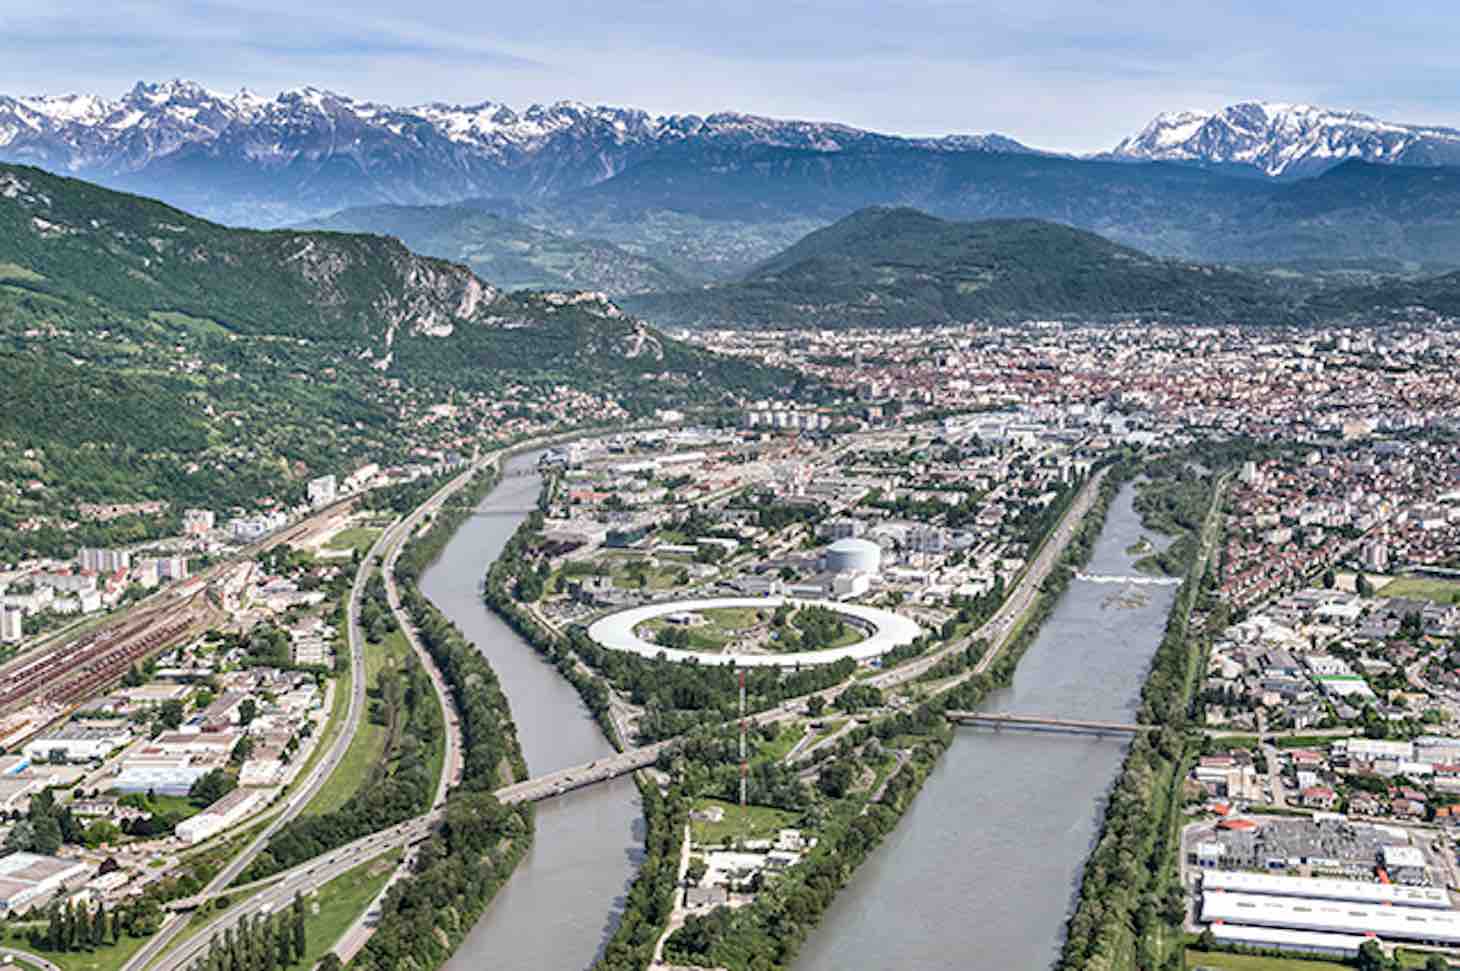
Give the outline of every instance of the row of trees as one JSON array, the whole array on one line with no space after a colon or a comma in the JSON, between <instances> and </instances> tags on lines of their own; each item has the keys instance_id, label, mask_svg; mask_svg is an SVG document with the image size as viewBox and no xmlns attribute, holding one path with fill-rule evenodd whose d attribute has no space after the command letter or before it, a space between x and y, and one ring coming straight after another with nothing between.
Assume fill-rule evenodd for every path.
<instances>
[{"instance_id":1,"label":"row of trees","mask_svg":"<svg viewBox=\"0 0 1460 971\"><path fill-rule=\"evenodd\" d=\"M678 882L678 869L690 803L679 785L673 786L663 795L655 783L640 782L641 803L647 827L644 857L627 895L619 924L591 971L640 971L650 966L661 929L666 926L673 909Z\"/></svg>"},{"instance_id":2,"label":"row of trees","mask_svg":"<svg viewBox=\"0 0 1460 971\"><path fill-rule=\"evenodd\" d=\"M198 971L277 971L295 966L305 958L307 951L307 935L305 909L302 897L296 896L289 910L272 915L257 914L243 919L236 928L228 928L222 936L211 941L208 950L195 966Z\"/></svg>"},{"instance_id":3,"label":"row of trees","mask_svg":"<svg viewBox=\"0 0 1460 971\"><path fill-rule=\"evenodd\" d=\"M89 951L120 942L124 936L143 937L155 932L161 921L161 907L150 896L126 902L111 912L101 903L95 909L68 901L55 903L48 908L44 926L34 925L28 932L28 944L36 950L46 952Z\"/></svg>"}]
</instances>

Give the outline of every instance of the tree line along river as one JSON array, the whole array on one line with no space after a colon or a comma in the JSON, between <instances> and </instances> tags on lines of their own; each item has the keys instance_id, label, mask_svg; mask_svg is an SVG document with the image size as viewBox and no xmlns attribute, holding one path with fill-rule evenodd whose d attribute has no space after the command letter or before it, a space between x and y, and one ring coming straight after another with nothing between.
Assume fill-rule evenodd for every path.
<instances>
[{"instance_id":1,"label":"tree line along river","mask_svg":"<svg viewBox=\"0 0 1460 971\"><path fill-rule=\"evenodd\" d=\"M1126 742L1111 738L963 728L896 830L852 878L805 946L796 971L869 971L892 967L986 971L1047 967L1056 959L1083 865L1096 837L1106 793L1119 768ZM635 784L627 778L541 803L533 848L446 967L450 970L571 971L591 966L618 919L641 852L643 827ZM536 501L541 482L536 475L504 477L422 578L422 590L491 661L507 694L530 772L534 775L604 757L612 751L573 688L482 603L481 577ZM1011 686L990 696L986 710L1128 722L1173 601L1174 587L1116 585L1075 580L1020 663ZM1102 575L1130 574L1134 557L1126 553L1143 535L1129 484L1114 498L1087 572ZM538 455L531 453L511 458L508 471L533 469Z\"/></svg>"}]
</instances>

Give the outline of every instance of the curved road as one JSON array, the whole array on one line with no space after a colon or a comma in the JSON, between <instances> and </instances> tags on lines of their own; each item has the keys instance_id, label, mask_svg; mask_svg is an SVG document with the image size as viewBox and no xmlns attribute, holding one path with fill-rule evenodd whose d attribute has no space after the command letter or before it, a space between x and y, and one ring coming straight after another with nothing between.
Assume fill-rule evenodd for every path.
<instances>
[{"instance_id":1,"label":"curved road","mask_svg":"<svg viewBox=\"0 0 1460 971\"><path fill-rule=\"evenodd\" d=\"M203 897L215 895L231 884L262 851L275 833L300 813L316 795L343 758L359 726L366 699L364 639L359 623L359 613L367 580L383 553L389 552L392 564L401 546L428 513L433 513L465 484L482 465L495 459L494 452L446 484L413 512L385 530L359 564L348 603L347 633L351 654L351 694L345 722L326 754L317 762L302 785L297 787L273 821L198 894ZM444 801L445 788L459 759L459 726L450 697L433 663L427 667L437 685L448 725L446 758L437 794L437 803ZM122 971L141 971L166 949L189 922L185 917L173 917L123 966ZM412 631L408 635L414 648L421 651Z\"/></svg>"}]
</instances>

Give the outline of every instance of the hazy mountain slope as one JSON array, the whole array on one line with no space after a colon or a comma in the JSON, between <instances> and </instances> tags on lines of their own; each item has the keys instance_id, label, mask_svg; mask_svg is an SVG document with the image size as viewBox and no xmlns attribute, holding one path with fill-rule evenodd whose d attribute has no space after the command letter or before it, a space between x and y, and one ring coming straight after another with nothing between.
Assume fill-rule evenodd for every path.
<instances>
[{"instance_id":1,"label":"hazy mountain slope","mask_svg":"<svg viewBox=\"0 0 1460 971\"><path fill-rule=\"evenodd\" d=\"M653 290L675 289L689 282L662 265L603 240L573 238L521 223L473 205L445 206L382 206L347 209L327 218L304 224L303 228L380 234L397 237L415 252L465 263L479 276L502 288L564 289L602 292L611 296Z\"/></svg>"},{"instance_id":2,"label":"hazy mountain slope","mask_svg":"<svg viewBox=\"0 0 1460 971\"><path fill-rule=\"evenodd\" d=\"M1092 319L1119 316L1159 317L1185 321L1269 322L1284 318L1272 287L1255 276L1215 268L1156 259L1085 232L1035 220L1001 220L966 223L947 222L910 209L868 209L814 233L734 283L677 294L632 298L628 305L663 325L812 326L922 325L985 319L1016 320L1053 317Z\"/></svg>"},{"instance_id":3,"label":"hazy mountain slope","mask_svg":"<svg viewBox=\"0 0 1460 971\"><path fill-rule=\"evenodd\" d=\"M1086 161L1041 156L932 154L911 150L824 154L768 150L755 157L727 156L714 165L661 160L636 166L615 177L565 197L560 212L621 243L652 248L651 230L669 213L755 241L761 260L775 253L754 231L757 226L828 224L865 206L910 206L949 219L1036 218L1081 228L1156 255L1200 261L1279 262L1316 259L1460 265L1460 168L1422 168L1349 162L1312 179L1289 182L1234 177L1184 164Z\"/></svg>"},{"instance_id":4,"label":"hazy mountain slope","mask_svg":"<svg viewBox=\"0 0 1460 971\"><path fill-rule=\"evenodd\" d=\"M1085 229L1153 254L1202 261L1292 261L1316 259L1460 265L1460 195L1445 177L1406 197L1387 172L1460 164L1460 132L1444 127L1404 125L1312 106L1248 103L1213 112L1166 113L1103 157L1080 159L1038 153L1002 136L895 137L830 123L779 120L729 112L702 116L653 116L639 110L562 102L516 111L500 104L390 106L305 87L274 96L220 95L186 81L139 85L119 100L89 96L0 98L0 160L22 161L151 195L214 219L256 226L291 224L353 207L450 204L490 198L487 211L591 247L565 246L504 225L511 244L496 252L484 241L482 271L508 285L585 286L616 293L673 286L655 268L690 280L731 279L809 232L868 206L912 206L950 219L1037 218ZM422 250L457 258L461 242L449 236ZM1329 176L1362 160L1371 164L1333 180ZM589 240L604 240L633 256L599 248Z\"/></svg>"},{"instance_id":5,"label":"hazy mountain slope","mask_svg":"<svg viewBox=\"0 0 1460 971\"><path fill-rule=\"evenodd\" d=\"M1317 319L1369 322L1382 322L1391 318L1413 320L1432 315L1460 320L1460 271L1420 279L1386 280L1376 284L1337 289L1313 296L1305 308L1308 316Z\"/></svg>"}]
</instances>

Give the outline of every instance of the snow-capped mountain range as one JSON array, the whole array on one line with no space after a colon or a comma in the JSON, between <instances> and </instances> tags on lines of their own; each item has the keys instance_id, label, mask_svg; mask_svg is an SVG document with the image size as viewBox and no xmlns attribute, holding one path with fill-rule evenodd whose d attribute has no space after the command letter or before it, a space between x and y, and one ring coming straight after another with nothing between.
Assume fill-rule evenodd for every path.
<instances>
[{"instance_id":1,"label":"snow-capped mountain range","mask_svg":"<svg viewBox=\"0 0 1460 971\"><path fill-rule=\"evenodd\" d=\"M226 218L231 208L223 199L240 199L250 208L275 206L285 219L377 202L413 203L448 202L471 197L543 195L592 185L660 152L700 149L734 151L764 147L836 152L854 146L905 146L940 151L1028 152L1027 148L999 135L912 139L882 135L836 124L778 120L743 114L652 116L640 110L562 102L515 111L503 104L388 106L313 88L290 89L271 99L245 91L228 97L186 80L140 84L116 101L90 95L0 97L0 161L27 163L124 188L153 192L184 207Z\"/></svg>"},{"instance_id":2,"label":"snow-capped mountain range","mask_svg":"<svg viewBox=\"0 0 1460 971\"><path fill-rule=\"evenodd\" d=\"M1300 104L1246 102L1213 112L1183 111L1160 114L1138 134L1119 143L1110 157L1129 160L1198 162L1209 165L1249 165L1274 178L1313 175L1344 161L1355 159L1371 162L1416 165L1460 165L1460 131L1450 128L1389 123L1367 115Z\"/></svg>"},{"instance_id":3,"label":"snow-capped mountain range","mask_svg":"<svg viewBox=\"0 0 1460 971\"><path fill-rule=\"evenodd\" d=\"M637 109L559 102L518 111L501 104L392 106L307 87L267 97L245 91L226 96L187 80L139 84L118 100L89 95L0 97L0 161L25 163L163 199L187 210L227 222L264 226L307 220L357 205L450 203L476 197L537 202L604 183L642 163L662 163L631 188L642 193L645 180L672 186L694 174L701 194L720 191L714 179L760 161L769 150L836 154L848 163L816 185L866 190L855 197L865 204L916 204L923 184L977 194L985 179L950 175L972 153L1006 160L1034 180L1048 175L1053 158L998 134L911 138L881 134L838 124L774 119L739 113L655 116ZM1215 111L1165 113L1097 160L1175 161L1287 179L1315 175L1345 160L1414 165L1460 165L1460 130L1393 124L1360 114L1302 105L1250 102ZM1108 176L1092 170L1079 177L1103 185ZM598 205L617 205L611 192L598 194ZM763 177L784 180L790 163ZM1080 167L1080 159L1063 155L1059 164Z\"/></svg>"}]
</instances>

